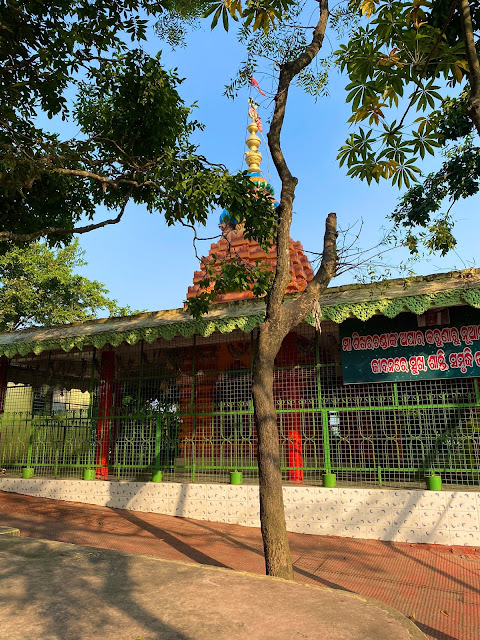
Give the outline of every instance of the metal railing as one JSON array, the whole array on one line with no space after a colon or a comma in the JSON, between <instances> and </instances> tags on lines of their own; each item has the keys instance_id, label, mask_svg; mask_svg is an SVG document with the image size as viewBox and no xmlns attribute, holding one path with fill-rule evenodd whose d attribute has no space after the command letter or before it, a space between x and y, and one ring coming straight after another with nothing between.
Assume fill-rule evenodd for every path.
<instances>
[{"instance_id":1,"label":"metal railing","mask_svg":"<svg viewBox=\"0 0 480 640\"><path fill-rule=\"evenodd\" d=\"M8 473L17 474L27 467L37 476L56 477L82 477L88 469L94 477L147 480L160 470L165 480L225 482L232 471L242 472L244 482L257 480L256 441L252 401L250 395L251 369L244 367L207 371L199 367L200 358L191 357L189 372L176 373L137 369L133 375L111 379L112 399L109 406L102 405L102 382L97 379L82 397L84 403L71 408L67 403L53 412L51 403L35 409L31 385L18 385L8 388L9 398L0 422L0 464ZM275 395L284 482L320 484L325 473L337 475L337 482L362 486L423 486L425 475L438 472L446 485L480 487L480 396L477 378L352 385L342 385L338 362L325 362L316 335L302 363L290 366L277 366L275 373Z\"/></svg>"}]
</instances>

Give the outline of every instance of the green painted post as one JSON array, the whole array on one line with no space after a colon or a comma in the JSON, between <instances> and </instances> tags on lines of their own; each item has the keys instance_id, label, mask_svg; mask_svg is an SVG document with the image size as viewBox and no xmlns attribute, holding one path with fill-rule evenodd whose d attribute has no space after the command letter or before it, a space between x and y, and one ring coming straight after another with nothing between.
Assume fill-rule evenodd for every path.
<instances>
[{"instance_id":1,"label":"green painted post","mask_svg":"<svg viewBox=\"0 0 480 640\"><path fill-rule=\"evenodd\" d=\"M60 453L59 438L60 428L57 424L56 426L50 429L50 431L55 433L55 451L54 474L54 478L57 478L58 473L59 459ZM48 418L46 421L47 421L48 424Z\"/></svg>"},{"instance_id":2,"label":"green painted post","mask_svg":"<svg viewBox=\"0 0 480 640\"><path fill-rule=\"evenodd\" d=\"M329 435L329 416L328 411L321 409L322 420L322 429L324 453L324 457L325 473L323 474L322 481L323 486L327 488L334 488L336 485L336 475L331 472L331 455ZM320 357L318 335L316 331L315 336L316 366L317 370L317 394L318 410L322 407L321 387L320 366Z\"/></svg>"},{"instance_id":3,"label":"green painted post","mask_svg":"<svg viewBox=\"0 0 480 640\"><path fill-rule=\"evenodd\" d=\"M96 474L95 469L91 468L94 460L94 454L96 447L96 423L93 417L93 404L95 380L95 364L96 348L94 348L92 353L91 372L90 376L89 395L88 419L90 422L90 439L88 453L88 462L87 460L88 468L84 469L83 477L84 481L90 481L95 480Z\"/></svg>"},{"instance_id":4,"label":"green painted post","mask_svg":"<svg viewBox=\"0 0 480 640\"><path fill-rule=\"evenodd\" d=\"M196 357L196 336L194 333L193 340L192 369L192 382L191 386L190 409L190 414L192 418L192 482L195 482L195 474L196 452L196 445L195 441L196 429L196 417L194 413L194 407L195 379Z\"/></svg>"},{"instance_id":5,"label":"green painted post","mask_svg":"<svg viewBox=\"0 0 480 640\"><path fill-rule=\"evenodd\" d=\"M442 489L442 481L441 476L433 473L431 475L427 476L426 477L426 482L427 490L436 491L441 491Z\"/></svg>"},{"instance_id":6,"label":"green painted post","mask_svg":"<svg viewBox=\"0 0 480 640\"><path fill-rule=\"evenodd\" d=\"M230 484L235 485L241 485L243 477L242 472L236 471L234 471L230 473Z\"/></svg>"},{"instance_id":7,"label":"green painted post","mask_svg":"<svg viewBox=\"0 0 480 640\"><path fill-rule=\"evenodd\" d=\"M234 465L236 471L238 468L238 445L239 447L238 438L238 415L234 415L233 417L234 423Z\"/></svg>"},{"instance_id":8,"label":"green painted post","mask_svg":"<svg viewBox=\"0 0 480 640\"><path fill-rule=\"evenodd\" d=\"M331 455L330 448L329 435L328 412L323 410L322 414L323 430L324 452L325 472L322 479L324 487L333 488L336 486L336 475L331 472Z\"/></svg>"},{"instance_id":9,"label":"green painted post","mask_svg":"<svg viewBox=\"0 0 480 640\"><path fill-rule=\"evenodd\" d=\"M322 481L323 487L330 488L335 488L336 484L336 475L332 473L325 473L324 475L323 473Z\"/></svg>"},{"instance_id":10,"label":"green painted post","mask_svg":"<svg viewBox=\"0 0 480 640\"><path fill-rule=\"evenodd\" d=\"M163 482L163 472L160 468L161 464L161 420L162 416L157 413L156 420L155 449L155 467L152 476L152 482Z\"/></svg>"},{"instance_id":11,"label":"green painted post","mask_svg":"<svg viewBox=\"0 0 480 640\"><path fill-rule=\"evenodd\" d=\"M22 474L22 478L27 479L34 477L34 470L31 465L32 465L33 446L34 436L34 430L35 428L33 415L30 420L30 425L29 442L27 454L27 466L23 469Z\"/></svg>"},{"instance_id":12,"label":"green painted post","mask_svg":"<svg viewBox=\"0 0 480 640\"><path fill-rule=\"evenodd\" d=\"M328 421L329 417L329 412L325 410L322 410L322 428L323 434L324 456L325 471L328 475L331 471L331 456L329 436L329 425Z\"/></svg>"}]
</instances>

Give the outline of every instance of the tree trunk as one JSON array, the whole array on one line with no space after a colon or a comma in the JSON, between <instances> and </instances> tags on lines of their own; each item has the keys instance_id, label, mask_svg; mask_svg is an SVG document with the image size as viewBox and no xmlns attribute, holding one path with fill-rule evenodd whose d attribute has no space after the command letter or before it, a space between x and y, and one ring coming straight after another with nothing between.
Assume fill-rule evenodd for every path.
<instances>
[{"instance_id":1,"label":"tree trunk","mask_svg":"<svg viewBox=\"0 0 480 640\"><path fill-rule=\"evenodd\" d=\"M259 472L260 516L267 574L293 580L293 572L285 520L281 471L280 447L273 393L274 362L284 339L290 330L304 319L312 308L314 302L327 287L336 270L336 215L331 213L327 218L322 260L320 268L301 296L293 302L284 305L285 292L290 280L290 259L289 244L293 205L297 180L291 173L285 160L281 146L281 137L289 89L294 78L311 63L321 49L328 20L328 0L319 0L319 17L310 44L305 47L297 58L281 65L271 125L267 138L270 152L282 184L280 203L277 209L278 220L276 249L277 259L275 275L267 301L266 320L260 327L254 362L253 383L252 388L257 436L257 453Z\"/></svg>"},{"instance_id":2,"label":"tree trunk","mask_svg":"<svg viewBox=\"0 0 480 640\"><path fill-rule=\"evenodd\" d=\"M335 274L337 258L336 251L336 215L332 212L327 216L321 265L314 278L300 297L289 303L271 307L271 299L267 307L267 316L265 322L260 325L254 360L252 392L257 436L257 453L259 473L260 511L261 526L267 575L272 575L293 580L293 571L286 527L284 509L279 438L273 392L274 372L274 361L288 332L306 317L313 304L325 290Z\"/></svg>"},{"instance_id":3,"label":"tree trunk","mask_svg":"<svg viewBox=\"0 0 480 640\"><path fill-rule=\"evenodd\" d=\"M476 127L478 133L480 136L480 64L476 48L470 9L469 0L461 0L460 7L460 14L465 43L466 54L469 68L470 95L467 107L467 113Z\"/></svg>"},{"instance_id":4,"label":"tree trunk","mask_svg":"<svg viewBox=\"0 0 480 640\"><path fill-rule=\"evenodd\" d=\"M274 360L281 346L283 336L273 335L270 324L264 323L260 329L255 355L252 391L254 405L257 436L257 453L259 474L260 516L266 568L267 575L272 575L293 580L293 571L285 520L282 483L280 449L276 414L273 394Z\"/></svg>"}]
</instances>

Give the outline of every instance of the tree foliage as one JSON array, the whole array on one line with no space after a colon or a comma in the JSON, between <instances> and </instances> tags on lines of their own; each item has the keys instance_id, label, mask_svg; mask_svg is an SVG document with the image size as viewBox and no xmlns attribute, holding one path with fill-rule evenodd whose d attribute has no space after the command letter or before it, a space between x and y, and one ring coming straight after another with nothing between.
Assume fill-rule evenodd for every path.
<instances>
[{"instance_id":1,"label":"tree foliage","mask_svg":"<svg viewBox=\"0 0 480 640\"><path fill-rule=\"evenodd\" d=\"M392 216L393 223L405 234L394 233L394 238L406 242L412 253L417 253L421 244L444 255L455 246L453 206L458 200L476 194L479 187L480 150L476 133L480 133L480 120L475 111L476 96L480 97L480 76L471 58L472 48L478 64L478 43L480 24L480 7L465 0L393 0L356 0L350 4L371 20L359 26L347 43L341 46L337 54L341 67L349 76L347 100L353 106L350 122L359 128L349 136L339 155L340 164L348 166L348 175L368 181L386 179L399 186L409 188ZM426 156L436 154L440 147L446 159L439 170L425 177L418 166ZM470 11L470 24L465 18L465 8ZM448 97L448 91L453 91L458 97Z\"/></svg>"},{"instance_id":2,"label":"tree foliage","mask_svg":"<svg viewBox=\"0 0 480 640\"><path fill-rule=\"evenodd\" d=\"M147 20L140 15L167 10L175 2L150 3L146 0L76 0L72 4L60 0L50 3L9 0L0 7L0 21L3 27L0 40L2 102L0 106L0 241L30 242L45 236L52 245L68 242L73 233L84 233L121 220L129 201L146 205L149 211L161 212L169 225L179 221L185 224L204 223L209 209L217 205L238 213L241 202L249 210L252 200L244 197L250 182L240 173L232 177L222 165L213 164L198 154L190 136L202 126L192 118L192 109L185 104L178 91L181 80L176 72L162 69L159 55L151 57L139 49L138 42L145 38ZM69 140L48 132L43 124L47 117L68 119L79 133ZM254 204L259 216L270 209L269 199L259 193ZM100 204L117 214L113 217L97 222ZM124 40L126 33L137 44L129 48Z\"/></svg>"},{"instance_id":3,"label":"tree foliage","mask_svg":"<svg viewBox=\"0 0 480 640\"><path fill-rule=\"evenodd\" d=\"M459 98L447 99L443 102L441 111L442 117L437 129L445 158L439 170L431 173L415 184L402 196L398 205L391 217L396 226L400 229L400 234L395 234L406 242L411 252L417 254L422 243L431 252L439 252L442 256L455 247L457 243L453 230L455 222L453 207L458 201L478 194L480 187L480 149L476 143L473 123L466 113L467 96L463 93Z\"/></svg>"},{"instance_id":4,"label":"tree foliage","mask_svg":"<svg viewBox=\"0 0 480 640\"><path fill-rule=\"evenodd\" d=\"M51 250L43 243L35 243L25 248L10 246L0 257L0 332L25 328L32 325L48 326L92 319L98 317L98 313L113 315L127 315L133 312L127 307L121 307L107 296L108 292L102 282L92 281L74 272L86 263L76 240L63 249Z\"/></svg>"}]
</instances>

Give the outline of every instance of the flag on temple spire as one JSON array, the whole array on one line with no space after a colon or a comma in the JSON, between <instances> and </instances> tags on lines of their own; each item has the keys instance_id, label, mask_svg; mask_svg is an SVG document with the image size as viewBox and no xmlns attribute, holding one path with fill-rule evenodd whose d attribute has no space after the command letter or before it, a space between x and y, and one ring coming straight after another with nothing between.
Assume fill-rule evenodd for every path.
<instances>
[{"instance_id":1,"label":"flag on temple spire","mask_svg":"<svg viewBox=\"0 0 480 640\"><path fill-rule=\"evenodd\" d=\"M262 96L266 97L266 95L261 89L257 80L252 76L250 79L250 86L251 86L255 87Z\"/></svg>"}]
</instances>

